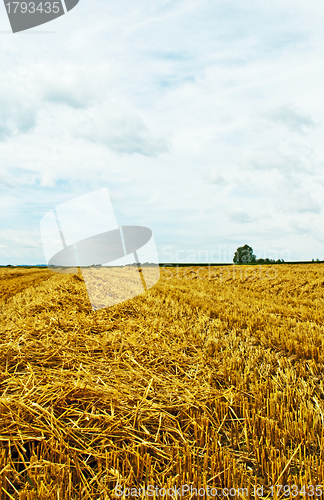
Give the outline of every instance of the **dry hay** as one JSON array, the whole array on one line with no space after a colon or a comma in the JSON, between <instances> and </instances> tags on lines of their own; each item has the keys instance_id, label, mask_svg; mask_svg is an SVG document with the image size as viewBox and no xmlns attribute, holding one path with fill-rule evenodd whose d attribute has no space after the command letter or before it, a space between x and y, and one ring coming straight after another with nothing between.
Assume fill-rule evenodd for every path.
<instances>
[{"instance_id":1,"label":"dry hay","mask_svg":"<svg viewBox=\"0 0 324 500\"><path fill-rule=\"evenodd\" d=\"M321 264L307 265L285 265L257 268L253 278L253 267L218 269L165 269L161 281L150 291L132 300L107 309L92 311L83 282L78 275L63 275L44 270L1 270L2 276L21 275L7 279L8 291L0 278L3 295L1 306L0 499L98 499L113 498L116 484L133 487L151 484L163 487L186 484L196 487L245 487L259 485L284 484L322 484L324 480L323 385L323 305L324 269ZM16 294L11 283L12 278L17 284Z\"/></svg>"}]
</instances>

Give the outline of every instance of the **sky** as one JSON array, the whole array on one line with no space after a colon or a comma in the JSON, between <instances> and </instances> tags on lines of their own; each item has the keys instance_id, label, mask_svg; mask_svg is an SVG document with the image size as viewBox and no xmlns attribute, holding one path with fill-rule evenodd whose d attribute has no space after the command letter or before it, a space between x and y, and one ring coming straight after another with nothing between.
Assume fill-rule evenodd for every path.
<instances>
[{"instance_id":1,"label":"sky","mask_svg":"<svg viewBox=\"0 0 324 500\"><path fill-rule=\"evenodd\" d=\"M266 257L290 261L324 259L324 4L311 0L306 3L299 0L208 0L111 0L80 1L68 14L37 28L12 34L4 5L0 8L0 265L45 264L40 227L41 218L52 209L79 196L104 188L108 189L118 223L122 225L143 225L153 230L160 262L232 262L235 249L245 244L251 245L258 258Z\"/></svg>"}]
</instances>

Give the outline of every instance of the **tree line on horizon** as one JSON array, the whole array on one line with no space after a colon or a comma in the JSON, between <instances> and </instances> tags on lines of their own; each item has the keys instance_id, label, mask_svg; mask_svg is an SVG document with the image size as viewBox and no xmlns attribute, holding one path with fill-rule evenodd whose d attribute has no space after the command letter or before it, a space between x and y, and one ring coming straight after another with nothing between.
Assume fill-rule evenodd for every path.
<instances>
[{"instance_id":1,"label":"tree line on horizon","mask_svg":"<svg viewBox=\"0 0 324 500\"><path fill-rule=\"evenodd\" d=\"M284 263L283 259L276 260L267 258L263 259L261 258L257 259L253 252L253 248L246 244L238 248L235 253L233 259L234 264L270 264L274 263L279 264Z\"/></svg>"}]
</instances>

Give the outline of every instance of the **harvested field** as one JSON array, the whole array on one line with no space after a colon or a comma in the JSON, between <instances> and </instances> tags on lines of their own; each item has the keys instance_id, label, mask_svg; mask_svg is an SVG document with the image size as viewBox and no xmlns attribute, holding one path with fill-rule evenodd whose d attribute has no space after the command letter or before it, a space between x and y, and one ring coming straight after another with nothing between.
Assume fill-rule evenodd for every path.
<instances>
[{"instance_id":1,"label":"harvested field","mask_svg":"<svg viewBox=\"0 0 324 500\"><path fill-rule=\"evenodd\" d=\"M22 291L26 288L33 286L34 287L43 283L54 274L47 269L42 270L36 269L32 270L28 269L14 268L0 268L0 300L4 301Z\"/></svg>"},{"instance_id":2,"label":"harvested field","mask_svg":"<svg viewBox=\"0 0 324 500\"><path fill-rule=\"evenodd\" d=\"M77 275L64 275L45 270L0 270L1 311L0 484L0 499L42 500L101 499L115 498L115 486L138 488L151 485L163 487L190 485L194 488L247 488L252 497L253 486L263 487L264 498L271 492L270 485L297 485L297 491L306 485L306 495L298 494L295 498L307 498L308 485L324 485L324 394L323 387L324 355L324 264L250 267L164 269L157 285L143 295L107 309L92 311L83 280ZM281 492L277 498L293 498Z\"/></svg>"}]
</instances>

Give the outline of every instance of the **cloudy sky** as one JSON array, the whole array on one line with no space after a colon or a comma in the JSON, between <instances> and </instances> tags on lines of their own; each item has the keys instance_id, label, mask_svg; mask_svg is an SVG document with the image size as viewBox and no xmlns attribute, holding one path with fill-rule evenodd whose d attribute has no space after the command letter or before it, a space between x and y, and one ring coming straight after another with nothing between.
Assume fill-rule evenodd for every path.
<instances>
[{"instance_id":1,"label":"cloudy sky","mask_svg":"<svg viewBox=\"0 0 324 500\"><path fill-rule=\"evenodd\" d=\"M245 0L136 0L81 0L77 7L61 18L29 31L12 34L4 6L0 6L0 264L45 264L39 223L44 214L61 203L104 187L108 187L119 225L145 225L153 230L161 262L231 262L236 248L246 243L252 246L257 256L289 260L324 259L324 4L314 0Z\"/></svg>"}]
</instances>

